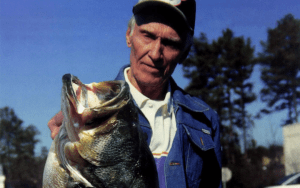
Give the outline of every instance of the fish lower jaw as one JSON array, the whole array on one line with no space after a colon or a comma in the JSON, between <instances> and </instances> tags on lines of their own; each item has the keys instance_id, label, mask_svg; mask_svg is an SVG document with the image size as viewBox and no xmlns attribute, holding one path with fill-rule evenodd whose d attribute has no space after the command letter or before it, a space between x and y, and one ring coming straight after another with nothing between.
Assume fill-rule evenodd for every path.
<instances>
[{"instance_id":1,"label":"fish lower jaw","mask_svg":"<svg viewBox=\"0 0 300 188\"><path fill-rule=\"evenodd\" d=\"M82 158L78 152L76 145L77 144L75 144L71 142L67 142L64 147L64 153L61 157L65 160L62 161L64 165L67 169L69 173L70 177L72 177L76 183L77 182L81 183L87 187L94 187L86 178L82 176L82 174L77 170L78 166L86 166L86 161Z\"/></svg>"}]
</instances>

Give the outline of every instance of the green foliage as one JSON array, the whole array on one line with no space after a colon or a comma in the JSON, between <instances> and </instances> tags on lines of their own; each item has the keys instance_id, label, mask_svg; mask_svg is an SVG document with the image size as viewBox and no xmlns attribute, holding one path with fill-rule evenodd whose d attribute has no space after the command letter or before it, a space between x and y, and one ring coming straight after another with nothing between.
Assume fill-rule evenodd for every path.
<instances>
[{"instance_id":1,"label":"green foliage","mask_svg":"<svg viewBox=\"0 0 300 188\"><path fill-rule=\"evenodd\" d=\"M8 107L0 108L0 163L3 164L4 170L6 177L6 182L12 187L41 187L43 169L46 157L47 149L43 148L42 155L38 157L34 157L34 151L35 145L39 142L36 137L39 133L35 126L31 125L24 127L22 125L23 121L16 116L13 109Z\"/></svg>"},{"instance_id":2,"label":"green foliage","mask_svg":"<svg viewBox=\"0 0 300 188\"><path fill-rule=\"evenodd\" d=\"M265 86L261 91L261 97L262 101L267 103L268 108L262 110L264 113L270 113L284 110L288 110L288 117L283 124L289 124L298 122L299 113L298 109L300 94L300 24L300 20L294 18L292 14L287 14L283 19L279 20L276 28L268 30L268 38L266 42L261 42L263 48L263 52L259 54L259 61L262 67L262 73L261 78L265 85Z\"/></svg>"}]
</instances>

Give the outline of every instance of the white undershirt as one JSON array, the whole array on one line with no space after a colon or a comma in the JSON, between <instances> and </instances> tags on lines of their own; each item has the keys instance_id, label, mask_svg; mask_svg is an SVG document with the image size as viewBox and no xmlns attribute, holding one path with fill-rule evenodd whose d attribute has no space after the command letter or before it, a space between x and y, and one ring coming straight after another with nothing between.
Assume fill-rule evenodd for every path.
<instances>
[{"instance_id":1,"label":"white undershirt","mask_svg":"<svg viewBox=\"0 0 300 188\"><path fill-rule=\"evenodd\" d=\"M125 80L128 84L130 88L130 91L136 103L145 116L149 122L152 130L152 135L149 147L153 154L155 158L159 158L162 156L167 156L171 148L176 131L177 130L176 125L175 116L172 105L171 90L170 84L169 84L167 93L163 101L156 100L152 100L145 96L136 89L130 82L127 76L127 72L130 68L129 67L124 70L124 74Z\"/></svg>"}]
</instances>

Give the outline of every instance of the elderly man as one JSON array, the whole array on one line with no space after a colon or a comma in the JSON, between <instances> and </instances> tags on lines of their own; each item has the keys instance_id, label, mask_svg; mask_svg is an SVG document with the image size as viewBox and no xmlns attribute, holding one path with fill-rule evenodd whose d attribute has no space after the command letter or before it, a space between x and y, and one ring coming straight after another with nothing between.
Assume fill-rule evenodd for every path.
<instances>
[{"instance_id":1,"label":"elderly man","mask_svg":"<svg viewBox=\"0 0 300 188\"><path fill-rule=\"evenodd\" d=\"M142 130L147 136L147 141L155 159L159 178L160 187L201 187L208 188L221 187L221 157L220 136L218 118L217 114L206 104L201 100L195 97L190 96L177 86L171 76L177 64L182 62L186 57L190 48L194 31L195 17L195 9L196 5L195 0L140 0L133 8L133 16L129 23L126 38L127 45L131 48L130 59L130 65L124 66L119 73L116 80L125 80L129 84L130 90L136 105L139 109L139 119ZM56 135L63 119L61 111L49 121L48 125L52 133L52 139Z\"/></svg>"}]
</instances>

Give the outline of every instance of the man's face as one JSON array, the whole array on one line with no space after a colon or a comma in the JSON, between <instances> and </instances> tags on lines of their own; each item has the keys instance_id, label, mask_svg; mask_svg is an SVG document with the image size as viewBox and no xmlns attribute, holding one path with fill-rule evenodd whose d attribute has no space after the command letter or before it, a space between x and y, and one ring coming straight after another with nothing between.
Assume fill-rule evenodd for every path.
<instances>
[{"instance_id":1,"label":"man's face","mask_svg":"<svg viewBox=\"0 0 300 188\"><path fill-rule=\"evenodd\" d=\"M130 71L128 75L130 80L133 85L152 87L162 86L169 78L173 72L179 60L183 53L184 43L183 38L171 27L162 23L154 22L150 22L145 24L139 25L136 24L132 34L130 37L130 30L129 28L126 34L126 37L128 45L131 49L130 59L131 67Z\"/></svg>"}]
</instances>

